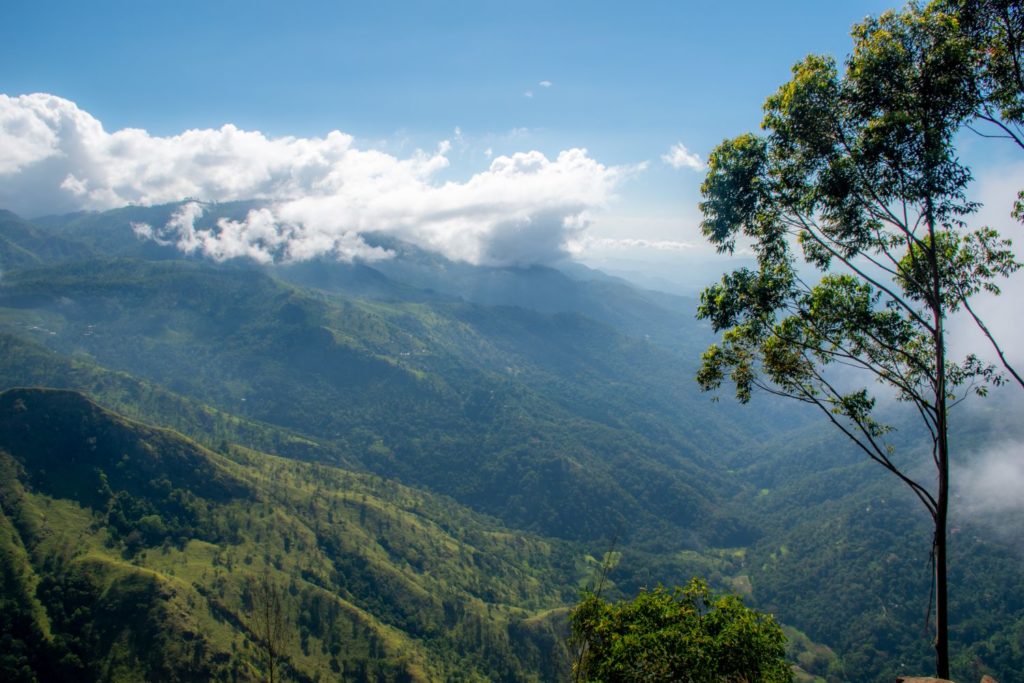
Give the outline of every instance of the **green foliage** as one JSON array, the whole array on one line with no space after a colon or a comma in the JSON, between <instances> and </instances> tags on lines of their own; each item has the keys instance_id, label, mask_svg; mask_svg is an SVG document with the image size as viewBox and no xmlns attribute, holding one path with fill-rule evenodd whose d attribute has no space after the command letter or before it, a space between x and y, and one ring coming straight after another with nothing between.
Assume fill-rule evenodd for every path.
<instances>
[{"instance_id":1,"label":"green foliage","mask_svg":"<svg viewBox=\"0 0 1024 683\"><path fill-rule=\"evenodd\" d=\"M46 612L35 595L37 580L33 572L29 553L21 541L19 528L31 524L30 520L9 517L19 508L18 499L25 494L17 485L17 468L7 460L0 459L0 478L9 483L0 490L0 680L32 682L39 680L54 680L74 676L74 668L60 665L64 652L58 643L54 642Z\"/></svg>"},{"instance_id":2,"label":"green foliage","mask_svg":"<svg viewBox=\"0 0 1024 683\"><path fill-rule=\"evenodd\" d=\"M973 50L972 59L975 69L972 75L976 106L975 115L980 128L971 128L984 137L1008 140L1020 151L1024 149L1024 33L1024 7L1015 0L936 0L932 6L957 18L959 30ZM1024 190L1020 190L1010 216L1020 222L1024 222Z\"/></svg>"},{"instance_id":3,"label":"green foliage","mask_svg":"<svg viewBox=\"0 0 1024 683\"><path fill-rule=\"evenodd\" d=\"M935 312L953 313L981 289L998 292L997 281L1018 269L1007 242L987 228L959 235L960 217L976 208L963 197L970 174L956 159L952 137L974 110L966 84L968 52L962 40L950 35L947 17L906 13L869 20L855 30L856 50L842 79L829 59L813 56L794 67L794 78L766 102L765 139L747 135L725 142L712 154L703 190L704 233L720 250L731 251L739 234L753 242L759 271L739 270L703 292L699 314L725 335L705 356L699 379L704 388L716 388L729 374L741 400L748 400L755 385L774 386L786 394L821 404L856 427L864 423L864 402L832 385L819 369L834 363L849 363L894 386L907 401L927 395L938 361L957 383L998 379L991 368L969 358L958 365L934 359ZM806 262L824 271L839 270L808 286L794 268L793 237L797 238ZM891 276L901 288L896 290L886 281Z\"/></svg>"},{"instance_id":4,"label":"green foliage","mask_svg":"<svg viewBox=\"0 0 1024 683\"><path fill-rule=\"evenodd\" d=\"M978 107L978 118L999 127L1001 134L1020 144L1019 137L1014 137L1018 130L1010 126L1024 124L1024 62L1021 58L1024 50L1024 8L1015 0L942 0L933 4L956 17L960 29L972 47L974 62L977 68L974 83Z\"/></svg>"},{"instance_id":5,"label":"green foliage","mask_svg":"<svg viewBox=\"0 0 1024 683\"><path fill-rule=\"evenodd\" d=\"M705 352L697 378L703 389L717 389L728 377L743 403L758 389L816 406L869 456L906 484L933 518L936 571L937 674L948 678L947 530L950 460L950 408L971 391L983 395L1006 380L998 368L971 354L959 361L947 357L946 318L964 309L992 344L1004 368L1024 387L1024 383L969 302L980 291L999 293L998 282L1020 268L1008 241L991 228L969 229L966 221L978 206L966 197L971 174L957 156L956 136L966 125L998 108L1010 119L1020 115L1014 104L1021 91L1019 60L1008 73L1006 67L1022 55L1019 40L1003 55L989 43L990 56L979 55L976 34L965 29L964 16L982 5L990 20L972 14L980 32L1020 28L1020 8L997 3L964 3L959 14L938 2L872 17L853 27L854 49L841 75L831 58L811 55L793 67L793 77L765 102L764 137L745 135L724 142L712 153L703 191L704 235L721 251L732 251L740 237L752 245L758 269L737 271L703 292L699 314L723 337ZM916 431L931 448L936 485L896 461L889 426L867 387L850 378L851 367L865 380L884 384L921 416ZM800 257L822 275L816 282L795 266Z\"/></svg>"},{"instance_id":6,"label":"green foliage","mask_svg":"<svg viewBox=\"0 0 1024 683\"><path fill-rule=\"evenodd\" d=\"M773 618L747 608L737 596L712 594L704 582L694 579L685 587L669 591L661 587L640 593L633 601L610 604L591 592L586 593L569 617L574 640L580 652L576 674L582 681L651 681L704 683L760 681L766 683L792 681L792 674L785 660L785 637Z\"/></svg>"},{"instance_id":7,"label":"green foliage","mask_svg":"<svg viewBox=\"0 0 1024 683\"><path fill-rule=\"evenodd\" d=\"M0 465L9 476L0 481L1 527L15 543L0 559L13 564L3 596L18 606L7 632L24 646L12 647L8 668L43 674L37 663L52 649L79 680L93 680L109 669L121 680L184 680L234 678L250 680L266 669L267 621L257 616L265 602L253 586L272 586L279 606L271 631L278 635L274 665L281 679L343 678L347 680L437 680L460 674L475 679L535 680L558 678L566 669L552 614L574 591L577 552L569 546L511 532L450 502L373 476L285 460L234 447L224 457L177 435L123 419L68 391L15 390L0 394Z\"/></svg>"}]
</instances>

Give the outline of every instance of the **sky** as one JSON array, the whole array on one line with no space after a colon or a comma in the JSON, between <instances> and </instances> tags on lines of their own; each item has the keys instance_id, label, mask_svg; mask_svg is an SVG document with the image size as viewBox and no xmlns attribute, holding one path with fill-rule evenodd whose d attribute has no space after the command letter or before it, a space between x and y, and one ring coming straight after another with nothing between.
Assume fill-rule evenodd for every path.
<instances>
[{"instance_id":1,"label":"sky","mask_svg":"<svg viewBox=\"0 0 1024 683\"><path fill-rule=\"evenodd\" d=\"M377 256L358 235L380 227L454 258L498 265L545 262L569 249L578 259L595 265L686 280L688 271L700 280L713 253L700 237L697 205L706 156L721 140L758 128L763 100L788 78L790 67L809 52L843 57L850 48L850 25L893 6L893 2L554 2L539 2L75 2L5 3L0 26L0 205L27 216L194 199L213 202L256 197L276 202L270 209L213 236L186 222L172 228L213 257L298 258L322 252L371 260ZM994 184L977 190L995 197L992 216L1005 217L1006 177L1020 177L1021 166L1000 146L975 140L964 143L965 153ZM151 236L169 238L163 226L149 226Z\"/></svg>"}]
</instances>

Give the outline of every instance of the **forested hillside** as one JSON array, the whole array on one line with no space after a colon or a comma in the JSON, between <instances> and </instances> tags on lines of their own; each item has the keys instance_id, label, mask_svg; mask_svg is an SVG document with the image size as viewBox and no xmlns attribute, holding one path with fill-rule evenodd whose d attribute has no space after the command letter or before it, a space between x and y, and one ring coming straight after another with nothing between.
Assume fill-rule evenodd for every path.
<instances>
[{"instance_id":1,"label":"forested hillside","mask_svg":"<svg viewBox=\"0 0 1024 683\"><path fill-rule=\"evenodd\" d=\"M281 596L282 629L278 667L289 680L347 679L364 680L550 680L564 675L567 660L555 628L559 608L574 597L575 583L591 570L585 557L566 545L512 532L447 500L368 475L276 458L235 446L216 454L175 433L125 420L96 406L78 393L49 390L12 390L0 395L0 466L3 470L5 636L14 640L3 661L5 680L29 679L27 667L44 679L191 680L199 679L260 680L267 667L257 619L259 590L266 583Z\"/></svg>"},{"instance_id":2,"label":"forested hillside","mask_svg":"<svg viewBox=\"0 0 1024 683\"><path fill-rule=\"evenodd\" d=\"M294 680L558 680L567 677L564 616L611 549L606 595L634 595L642 586L684 584L695 574L779 617L791 638L790 656L805 680L876 681L927 670L929 644L920 635L928 590L927 527L897 486L805 414L766 400L743 407L702 396L692 378L709 333L685 311L694 301L639 290L622 281L572 269L485 268L448 263L392 241L395 258L386 265L314 264L268 267L187 259L136 238L129 224L173 214L171 206L27 221L5 217L0 306L0 432L6 650L3 665L12 680L84 679L262 678L268 666L254 603L268 585L281 594L285 626L278 670ZM956 671L966 680L990 671L1003 683L1020 681L1024 586L1013 526L993 532L988 519L963 516L955 543ZM958 438L980 455L990 434L1015 435L996 408L970 413ZM59 251L40 247L59 233Z\"/></svg>"},{"instance_id":3,"label":"forested hillside","mask_svg":"<svg viewBox=\"0 0 1024 683\"><path fill-rule=\"evenodd\" d=\"M254 269L172 261L91 261L8 274L0 286L0 303L7 311L7 328L65 355L129 373L230 413L300 433L379 473L436 489L519 526L566 538L594 539L641 534L668 546L712 540L717 544L743 532L742 524L722 514L715 498L726 480L714 456L754 439L758 420L731 427L728 413L710 410L670 353L575 313L545 314L518 308L494 308L465 303L383 303L294 289ZM34 381L12 377L16 385Z\"/></svg>"}]
</instances>

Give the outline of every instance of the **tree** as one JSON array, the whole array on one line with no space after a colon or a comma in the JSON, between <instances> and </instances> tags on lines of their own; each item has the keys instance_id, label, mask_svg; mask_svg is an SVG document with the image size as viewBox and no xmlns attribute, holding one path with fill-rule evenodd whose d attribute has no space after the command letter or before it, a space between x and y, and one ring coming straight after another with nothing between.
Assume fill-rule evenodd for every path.
<instances>
[{"instance_id":1,"label":"tree","mask_svg":"<svg viewBox=\"0 0 1024 683\"><path fill-rule=\"evenodd\" d=\"M249 578L249 589L252 606L251 620L252 630L266 654L268 683L273 683L277 680L276 673L278 662L285 646L286 624L282 592L267 570L257 578Z\"/></svg>"},{"instance_id":2,"label":"tree","mask_svg":"<svg viewBox=\"0 0 1024 683\"><path fill-rule=\"evenodd\" d=\"M971 355L955 361L947 357L948 316L965 309L987 335L969 300L981 291L999 293L998 282L1018 269L1009 241L990 228L969 229L965 221L978 207L966 197L971 174L956 156L955 135L980 117L986 103L977 40L949 8L936 4L870 18L853 27L854 49L841 74L832 58L811 55L793 67L793 78L766 101L762 136L747 134L724 142L710 155L708 173L702 188L703 234L722 252L733 252L738 238L749 242L758 268L737 270L703 292L698 314L723 336L705 352L697 380L706 391L718 388L728 377L742 403L757 389L814 405L864 452L903 482L924 505L934 524L936 671L940 678L949 678L946 536L949 493L949 410L971 393L984 395L990 385L1004 382L1000 369ZM852 369L885 386L913 408L930 446L936 481L918 478L887 438L892 428L876 416L876 398ZM1013 373L997 345L1004 366Z\"/></svg>"},{"instance_id":3,"label":"tree","mask_svg":"<svg viewBox=\"0 0 1024 683\"><path fill-rule=\"evenodd\" d=\"M789 683L793 675L784 658L784 634L772 617L747 608L737 596L715 596L702 581L695 579L685 587L669 591L661 587L640 593L635 599L614 604L605 601L596 594L588 591L569 617L575 643L584 650L574 667L575 680L626 682L630 681L686 683Z\"/></svg>"},{"instance_id":4,"label":"tree","mask_svg":"<svg viewBox=\"0 0 1024 683\"><path fill-rule=\"evenodd\" d=\"M1019 0L936 0L932 10L945 12L957 20L957 29L973 51L971 57L971 86L975 105L974 120L966 125L969 129L983 137L1010 141L1019 151L1024 151L1024 3ZM1004 352L982 320L977 316L969 301L964 301L965 309L992 345L1005 369L1023 389L1024 378L1007 360ZM1024 190L1020 190L1011 215L1020 222L1024 222Z\"/></svg>"},{"instance_id":5,"label":"tree","mask_svg":"<svg viewBox=\"0 0 1024 683\"><path fill-rule=\"evenodd\" d=\"M958 23L958 29L973 45L974 86L977 103L976 119L988 126L986 131L974 129L980 136L997 137L1009 140L1019 148L1024 149L1024 137L1021 127L1024 122L1024 60L1021 53L1024 48L1024 4L1018 0L938 0L933 8L954 16Z\"/></svg>"}]
</instances>

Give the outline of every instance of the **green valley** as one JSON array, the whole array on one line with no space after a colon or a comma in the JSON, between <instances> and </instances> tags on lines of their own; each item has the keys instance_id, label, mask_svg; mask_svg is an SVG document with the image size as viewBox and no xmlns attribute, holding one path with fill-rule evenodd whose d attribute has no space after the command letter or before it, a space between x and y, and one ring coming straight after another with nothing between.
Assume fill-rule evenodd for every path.
<instances>
[{"instance_id":1,"label":"green valley","mask_svg":"<svg viewBox=\"0 0 1024 683\"><path fill-rule=\"evenodd\" d=\"M685 312L694 301L640 290L622 281L577 269L477 267L453 264L392 241L395 259L384 264L313 263L273 266L188 259L138 241L129 224L174 213L169 206L5 223L0 305L0 411L4 675L9 680L264 680L270 672L259 613L269 593L279 599L282 630L273 667L279 680L445 680L548 681L569 679L566 613L606 569L605 595L625 598L656 585L685 585L695 575L779 617L790 640L788 655L801 681L887 681L897 674L927 670L929 646L919 635L929 585L924 522L891 482L800 410L763 399L743 407L701 396L692 378L710 334ZM956 670L967 676L993 671L1005 683L1024 667L1017 636L1024 623L1019 555L1013 535L994 534L982 519L958 517ZM1009 439L1020 430L995 410L973 412L956 437L982 450L995 433ZM915 433L895 414L905 445L912 446ZM210 217L243 210L243 204L210 209ZM65 247L42 249L48 234Z\"/></svg>"}]
</instances>

